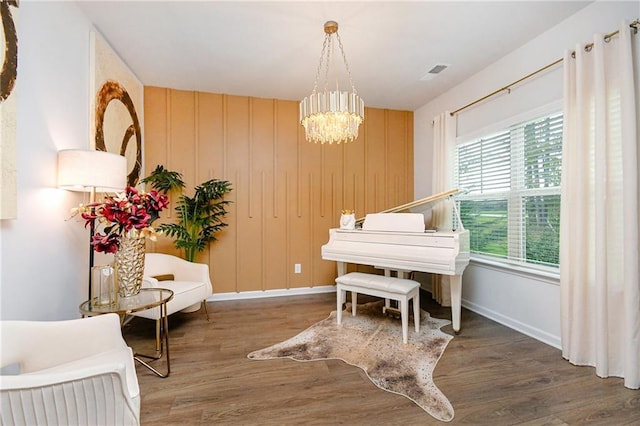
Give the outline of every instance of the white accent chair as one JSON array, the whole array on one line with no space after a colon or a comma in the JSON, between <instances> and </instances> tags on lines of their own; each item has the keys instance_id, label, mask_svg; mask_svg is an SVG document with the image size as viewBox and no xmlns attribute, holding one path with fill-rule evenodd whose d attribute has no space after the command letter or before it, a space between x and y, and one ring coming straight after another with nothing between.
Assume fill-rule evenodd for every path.
<instances>
[{"instance_id":1,"label":"white accent chair","mask_svg":"<svg viewBox=\"0 0 640 426\"><path fill-rule=\"evenodd\" d=\"M56 425L60 424L95 425L139 425L140 393L134 363L132 351L122 338L119 315L115 314L106 314L89 318L60 321L0 321L0 366L3 371L0 377L0 425ZM11 374L5 376L7 369Z\"/></svg>"},{"instance_id":2,"label":"white accent chair","mask_svg":"<svg viewBox=\"0 0 640 426\"><path fill-rule=\"evenodd\" d=\"M177 312L194 312L203 308L208 321L209 317L207 309L206 300L212 293L212 285L210 280L208 264L194 263L172 255L157 253L146 253L143 283L142 288L165 288L173 291L173 298L166 304L167 316ZM161 321L160 308L156 307L148 310L137 312L131 315L156 320L156 350L160 351Z\"/></svg>"}]
</instances>

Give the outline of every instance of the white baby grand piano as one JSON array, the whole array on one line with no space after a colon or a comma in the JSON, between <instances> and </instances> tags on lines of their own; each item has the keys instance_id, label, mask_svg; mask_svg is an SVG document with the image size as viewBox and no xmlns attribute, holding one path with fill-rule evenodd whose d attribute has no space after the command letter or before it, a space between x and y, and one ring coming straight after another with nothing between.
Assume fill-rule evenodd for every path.
<instances>
[{"instance_id":1,"label":"white baby grand piano","mask_svg":"<svg viewBox=\"0 0 640 426\"><path fill-rule=\"evenodd\" d=\"M328 243L321 247L322 259L337 261L337 272L339 276L346 274L346 263L368 265L385 270L385 274L389 275L391 271L397 271L398 277L404 278L407 273L415 271L446 275L451 277L450 281L452 320L453 329L457 333L460 329L461 289L462 274L469 261L469 232L463 228L453 197L457 190L451 190L386 210L380 213L370 214L356 222L362 226L352 230L340 229L331 229ZM459 225L458 229L425 229L425 214L410 212L431 207L436 203L450 201Z\"/></svg>"}]
</instances>

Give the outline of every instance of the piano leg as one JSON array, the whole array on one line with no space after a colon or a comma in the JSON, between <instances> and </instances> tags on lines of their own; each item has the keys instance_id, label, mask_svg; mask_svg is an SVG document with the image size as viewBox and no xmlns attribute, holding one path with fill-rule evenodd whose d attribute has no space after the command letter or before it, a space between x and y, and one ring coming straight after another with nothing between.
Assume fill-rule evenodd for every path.
<instances>
[{"instance_id":1,"label":"piano leg","mask_svg":"<svg viewBox=\"0 0 640 426\"><path fill-rule=\"evenodd\" d=\"M452 326L455 333L459 335L460 327L461 303L461 275L454 275L450 277L451 304L452 318Z\"/></svg>"},{"instance_id":2,"label":"piano leg","mask_svg":"<svg viewBox=\"0 0 640 426\"><path fill-rule=\"evenodd\" d=\"M341 324L343 306L346 302L346 291L338 291L337 298L337 324ZM344 275L346 272L347 262L336 262L337 266L337 275L340 276Z\"/></svg>"}]
</instances>

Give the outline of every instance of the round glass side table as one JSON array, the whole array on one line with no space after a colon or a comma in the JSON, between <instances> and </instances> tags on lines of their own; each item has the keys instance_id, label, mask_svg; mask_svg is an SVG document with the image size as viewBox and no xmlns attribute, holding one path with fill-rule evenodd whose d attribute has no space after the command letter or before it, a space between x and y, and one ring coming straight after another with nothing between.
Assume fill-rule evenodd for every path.
<instances>
[{"instance_id":1,"label":"round glass side table","mask_svg":"<svg viewBox=\"0 0 640 426\"><path fill-rule=\"evenodd\" d=\"M156 327L156 355L147 355L134 353L134 359L160 377L165 378L169 376L170 372L169 338L168 329L168 319L166 305L173 297L173 291L161 288L143 288L137 295L126 297L119 297L116 303L111 305L95 305L92 300L87 300L80 305L79 309L83 317L99 315L109 313L117 313L120 317L121 325L124 325L126 315L136 312L159 307L160 311L160 316L159 327ZM165 374L160 372L142 359L143 358L153 361L161 359L166 352L167 369Z\"/></svg>"}]
</instances>

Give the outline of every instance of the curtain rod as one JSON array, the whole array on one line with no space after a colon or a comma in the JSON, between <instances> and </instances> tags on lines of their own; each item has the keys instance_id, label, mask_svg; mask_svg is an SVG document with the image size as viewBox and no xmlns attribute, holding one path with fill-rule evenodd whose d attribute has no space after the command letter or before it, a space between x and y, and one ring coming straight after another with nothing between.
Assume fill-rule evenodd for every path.
<instances>
[{"instance_id":1,"label":"curtain rod","mask_svg":"<svg viewBox=\"0 0 640 426\"><path fill-rule=\"evenodd\" d=\"M457 113L506 90L510 91L511 87L538 74L563 62L564 58L561 58L537 70L532 72L521 78L472 102L451 112L450 115L453 116ZM634 30L634 34L638 32L638 28L640 25L640 19L635 19L629 26ZM604 36L605 41L608 41L619 33L619 29ZM585 45L585 50L589 51L593 47L593 43ZM575 52L571 55L574 56Z\"/></svg>"}]
</instances>

